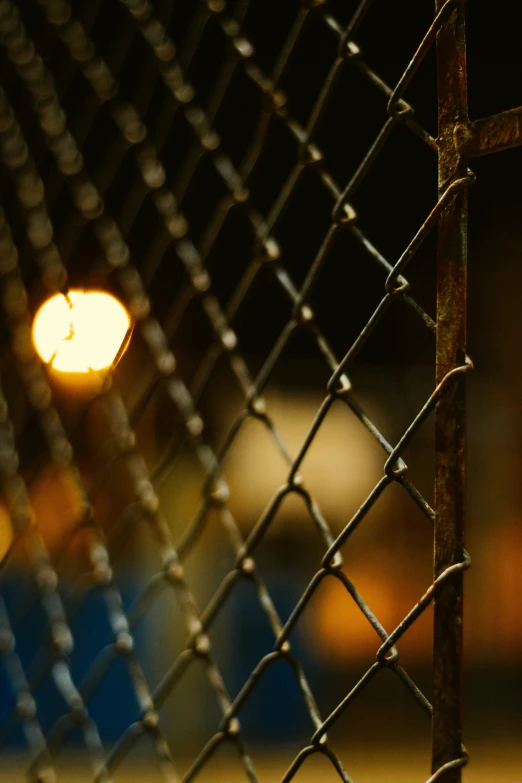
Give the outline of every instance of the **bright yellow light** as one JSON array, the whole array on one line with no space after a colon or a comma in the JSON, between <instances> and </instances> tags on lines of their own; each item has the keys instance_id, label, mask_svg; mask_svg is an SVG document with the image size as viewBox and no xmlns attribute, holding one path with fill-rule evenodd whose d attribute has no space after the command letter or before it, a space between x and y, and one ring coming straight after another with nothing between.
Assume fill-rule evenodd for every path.
<instances>
[{"instance_id":1,"label":"bright yellow light","mask_svg":"<svg viewBox=\"0 0 522 783\"><path fill-rule=\"evenodd\" d=\"M43 304L35 316L32 333L34 345L41 359L55 370L66 373L87 373L108 368L112 365L126 337L130 324L130 317L121 303L108 293L97 291L71 290L67 296L59 294L52 297Z\"/></svg>"}]
</instances>

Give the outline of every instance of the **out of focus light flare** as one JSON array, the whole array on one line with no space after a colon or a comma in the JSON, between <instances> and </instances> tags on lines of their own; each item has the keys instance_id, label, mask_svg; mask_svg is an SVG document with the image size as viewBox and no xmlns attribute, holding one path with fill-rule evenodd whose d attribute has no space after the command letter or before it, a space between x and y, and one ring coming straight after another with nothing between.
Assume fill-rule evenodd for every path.
<instances>
[{"instance_id":1,"label":"out of focus light flare","mask_svg":"<svg viewBox=\"0 0 522 783\"><path fill-rule=\"evenodd\" d=\"M130 317L123 305L114 297L106 292L96 291L72 290L67 296L58 294L47 300L39 309L34 319L32 335L36 350L42 361L51 366L53 370L63 373L86 373L103 370L111 367L121 348L130 326Z\"/></svg>"}]
</instances>

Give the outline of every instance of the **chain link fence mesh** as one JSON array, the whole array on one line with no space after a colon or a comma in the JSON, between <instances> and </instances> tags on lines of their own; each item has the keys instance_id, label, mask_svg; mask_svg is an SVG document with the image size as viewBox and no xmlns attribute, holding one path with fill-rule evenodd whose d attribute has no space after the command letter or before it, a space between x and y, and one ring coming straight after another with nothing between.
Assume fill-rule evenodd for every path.
<instances>
[{"instance_id":1,"label":"chain link fence mesh","mask_svg":"<svg viewBox=\"0 0 522 783\"><path fill-rule=\"evenodd\" d=\"M281 780L291 781L313 753L325 757L340 780L351 781L349 760L330 743L327 733L373 681L390 671L410 695L429 728L433 706L398 657L401 638L431 604L438 589L469 565L467 555L445 565L396 628L384 628L343 565L343 548L390 485L409 495L430 527L436 522L435 502L415 485L404 454L441 399L451 393L471 364L464 355L438 382L394 440L362 404L351 376L365 347L390 331L385 349L399 362L403 341L425 332L435 370L435 282L423 286L421 300L408 279L420 252L432 258L435 226L472 180L466 171L436 185L438 141L434 60L437 33L462 4L447 0L435 15L429 3L411 12L414 41L397 35L391 71L371 46L372 31L390 17L377 2L307 2L95 0L4 0L0 1L2 203L0 230L3 363L0 466L3 502L14 535L2 563L2 582L23 585L13 600L8 590L0 603L1 656L10 691L0 728L3 744L21 727L28 752L28 780L51 781L60 756L71 742L86 748L93 782L109 781L135 747L146 741L165 781L196 780L224 744L236 749L246 780L258 780L239 714L273 666L281 661L293 675L312 730ZM107 287L123 299L135 323L132 341L112 378L95 378L90 393L63 388L38 360L31 343L32 313L43 298L70 287ZM333 710L320 711L306 669L290 637L322 583L336 579L375 633L375 655L348 692L339 692ZM307 483L306 460L334 406L342 406L381 450L382 474L358 509L335 530ZM285 620L255 560L285 501L297 497L315 530L315 571ZM253 589L273 635L273 650L260 656L236 695L230 694L209 632L236 592ZM286 476L255 524L246 524L233 513L225 459L252 420L265 431L275 457L286 464ZM323 387L323 399L297 452L289 450L264 392L296 341L305 341ZM203 670L219 714L204 746L181 774L160 711L193 667ZM148 677L134 631L166 592L175 596L185 640L157 683ZM218 524L231 552L231 565L202 605L185 565L209 527ZM89 707L117 665L134 700L119 738L107 748ZM103 598L106 638L80 677L75 666L75 621L93 592ZM123 547L144 529L152 565L139 595L128 601L116 567ZM194 514L173 524L162 490L186 459L193 461L199 500ZM459 780L464 752L437 762L431 780ZM386 155L401 157L397 179L384 181L379 161ZM39 705L44 696L59 705L52 721L42 724ZM414 99L430 89L434 105L419 119ZM411 190L411 175L432 183L429 200ZM55 489L41 505L35 487L43 474ZM407 313L408 335L396 333L397 312ZM356 299L372 302L371 316L361 318ZM32 627L29 654L18 641ZM157 647L165 630L155 624L151 632ZM46 527L42 520L51 506L57 519ZM448 684L435 677L435 699ZM346 318L342 332L330 309ZM435 654L446 644L435 632ZM328 273L331 294L319 287ZM225 373L228 386L214 384Z\"/></svg>"}]
</instances>

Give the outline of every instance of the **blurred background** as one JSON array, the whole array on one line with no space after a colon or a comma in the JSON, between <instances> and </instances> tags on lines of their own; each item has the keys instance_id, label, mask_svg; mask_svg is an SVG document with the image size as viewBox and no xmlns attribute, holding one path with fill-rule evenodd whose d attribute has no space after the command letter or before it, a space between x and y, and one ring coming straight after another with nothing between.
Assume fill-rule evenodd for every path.
<instances>
[{"instance_id":1,"label":"blurred background","mask_svg":"<svg viewBox=\"0 0 522 783\"><path fill-rule=\"evenodd\" d=\"M478 181L470 190L469 283L469 353L476 367L468 381L468 549L474 563L465 580L465 741L472 759L465 781L520 780L522 707L522 522L522 421L521 417L522 289L522 150L513 150L471 162ZM201 362L217 346L203 298L190 281L182 243L173 243L159 219L127 145L45 17L40 3L22 0L16 4L46 63L90 174L121 229L176 360L177 372L194 395L209 447L219 455L238 419L245 418L223 455L222 471L230 492L228 508L241 536L247 537L288 475L288 467L260 417L244 417L245 393L234 372L234 352L220 351L207 378ZM239 197L228 209L216 239L209 241L215 208L227 195L213 158L192 142L190 113L174 109L152 54L123 3L79 0L71 6L119 80L121 95L132 101L144 119L189 228L187 234L204 257L213 295L226 311L257 247ZM124 461L113 457L120 421L105 396L68 387L49 377L54 401L73 445L80 472L105 535L124 610L132 616L136 655L152 692L188 641L184 613L167 582L160 582L141 613L138 599L161 572L164 553L145 514L134 513L136 487ZM171 396L160 383L143 334L137 329L114 374L172 539L182 544L185 577L199 609L206 610L237 558L219 506L201 509L207 477ZM51 464L13 354L8 320L2 315L0 335L2 381L37 524L56 569L75 644L69 658L72 680L79 684L114 636L103 594L90 581L89 547L81 525L82 499L68 469ZM344 570L386 630L394 629L432 582L432 527L408 494L396 483L387 488L343 547ZM328 739L355 783L424 781L429 776L430 722L397 678L383 670L333 726ZM410 310L397 302L374 331L349 372L354 398L391 444L396 444L434 388L435 341ZM360 227L383 256L394 264L436 202L437 157L406 128L398 125L352 200ZM323 580L289 638L324 717L332 711L373 662L381 641L341 584L333 578ZM339 534L382 476L386 454L349 408L337 401L328 413L299 471L334 536ZM80 216L46 146L17 72L3 51L2 82L26 135L49 198L49 214L72 287L104 287L125 298L119 279L102 259L89 223ZM469 112L473 119L522 105L521 14L510 0L468 3ZM383 297L386 273L348 231L334 241L320 276L307 301L337 358L345 354ZM267 670L238 715L261 780L278 781L314 730L291 668L280 661ZM42 730L48 734L67 708L45 663L49 628L25 556L12 539L8 512L0 508L3 546L2 594L25 672L38 684L33 693ZM286 495L255 550L256 571L265 582L281 621L287 621L327 550L301 497ZM331 371L307 330L298 327L269 371L261 397L290 455L296 456L323 400ZM342 187L348 182L387 118L385 96L352 67L343 70L315 135L326 167ZM208 628L213 654L231 699L235 698L263 656L272 650L275 637L250 581L237 582ZM433 18L433 3L375 1L355 36L367 63L391 86L398 80ZM182 774L216 730L222 713L204 666L197 660L173 686L159 708L160 722ZM229 322L251 378L265 372L270 354L292 315L292 303L268 263L260 268ZM302 284L330 224L332 199L313 172L306 170L299 179L272 233L280 248L282 265L298 287ZM305 125L337 51L331 29L312 14L280 85L292 116ZM88 699L89 712L107 749L139 718L140 708L123 659L115 657ZM263 104L241 67L236 67L214 122L226 155L240 168ZM268 215L295 163L298 145L275 117L248 183L248 198L261 215ZM264 72L271 72L300 3L250 2L242 30ZM226 52L220 25L211 22L184 71L200 106L209 106ZM3 780L24 780L22 725L12 718L15 695L9 669L0 662L0 736L5 744ZM0 184L0 194L18 249L31 313L46 295L9 177ZM432 614L429 608L398 643L402 664L430 699ZM429 503L433 504L433 420L427 420L404 454L412 481ZM436 137L436 59L432 51L405 96L428 131ZM427 239L406 273L415 300L435 318L435 238ZM194 24L197 5L189 0L155 0L153 9L182 53ZM60 780L89 780L80 731L71 730L57 759ZM247 780L235 751L224 744L201 773L201 781ZM147 744L141 741L125 758L114 780L162 779L147 761ZM338 780L327 759L312 758L295 780ZM357 4L335 0L327 8L345 26ZM241 13L242 4L230 1L226 13ZM186 538L198 518L197 535Z\"/></svg>"}]
</instances>

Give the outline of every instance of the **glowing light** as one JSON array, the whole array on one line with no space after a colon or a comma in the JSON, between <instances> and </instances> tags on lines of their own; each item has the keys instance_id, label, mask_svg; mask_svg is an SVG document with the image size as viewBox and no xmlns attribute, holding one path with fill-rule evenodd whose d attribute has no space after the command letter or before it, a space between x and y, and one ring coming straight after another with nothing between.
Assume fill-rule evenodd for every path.
<instances>
[{"instance_id":1,"label":"glowing light","mask_svg":"<svg viewBox=\"0 0 522 783\"><path fill-rule=\"evenodd\" d=\"M13 542L13 531L9 515L3 505L0 505L0 562L2 561L8 552Z\"/></svg>"},{"instance_id":2,"label":"glowing light","mask_svg":"<svg viewBox=\"0 0 522 783\"><path fill-rule=\"evenodd\" d=\"M124 341L130 326L130 317L121 303L108 293L97 291L71 290L67 297L59 294L52 297L43 304L36 314L33 324L32 336L35 347L41 359L55 370L64 373L87 373L109 368L113 363Z\"/></svg>"}]
</instances>

